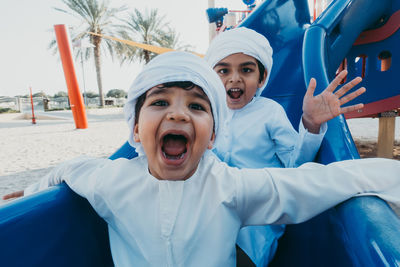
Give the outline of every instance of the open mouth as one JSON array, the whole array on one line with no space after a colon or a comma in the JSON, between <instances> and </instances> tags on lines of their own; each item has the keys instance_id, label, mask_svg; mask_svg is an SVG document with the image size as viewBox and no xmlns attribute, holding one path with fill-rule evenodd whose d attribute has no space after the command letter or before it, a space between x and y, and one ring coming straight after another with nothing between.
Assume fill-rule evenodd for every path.
<instances>
[{"instance_id":1,"label":"open mouth","mask_svg":"<svg viewBox=\"0 0 400 267\"><path fill-rule=\"evenodd\" d=\"M174 161L183 159L187 151L187 146L188 140L185 136L177 134L168 134L163 137L163 139L162 152L165 159Z\"/></svg>"},{"instance_id":2,"label":"open mouth","mask_svg":"<svg viewBox=\"0 0 400 267\"><path fill-rule=\"evenodd\" d=\"M244 93L242 89L236 88L232 88L227 91L228 96L232 99L239 99L242 95Z\"/></svg>"}]
</instances>

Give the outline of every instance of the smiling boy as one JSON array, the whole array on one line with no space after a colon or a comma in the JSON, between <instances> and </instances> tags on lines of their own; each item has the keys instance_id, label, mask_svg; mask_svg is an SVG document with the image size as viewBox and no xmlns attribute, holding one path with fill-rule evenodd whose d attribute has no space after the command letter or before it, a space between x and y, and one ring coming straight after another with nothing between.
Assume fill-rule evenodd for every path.
<instances>
[{"instance_id":1,"label":"smiling boy","mask_svg":"<svg viewBox=\"0 0 400 267\"><path fill-rule=\"evenodd\" d=\"M361 78L354 79L335 92L334 91L347 74L345 71L341 72L321 95L314 96L316 81L312 79L303 101L303 113L299 125L299 133L293 128L282 106L273 100L260 96L268 82L273 64L273 51L267 39L262 35L251 29L240 27L220 33L211 43L205 56L206 60L219 76L224 85L226 94L226 103L230 111L228 130L226 134L222 136L222 140L213 150L219 158L230 166L242 168L283 167L295 167L314 160L327 129L327 121L343 113L362 108L362 104L342 108L341 106L364 92L366 88L361 88L344 97L344 94L360 82ZM243 229L239 235L238 244L250 257L257 266L265 266L272 258L277 246L277 240L283 234L284 226L262 226Z\"/></svg>"},{"instance_id":2,"label":"smiling boy","mask_svg":"<svg viewBox=\"0 0 400 267\"><path fill-rule=\"evenodd\" d=\"M394 201L400 203L399 196L393 193L400 191L400 184L397 178L400 168L400 163L392 160L365 160L341 162L326 166L310 164L297 169L263 169L257 170L232 168L221 162L209 150L213 144L219 142L219 134L223 131L226 111L221 81L215 73L203 60L192 54L181 52L171 52L158 56L149 62L135 80L128 94L125 112L130 131L129 142L135 145L141 156L133 159L77 159L60 165L38 183L24 191L28 194L65 181L71 189L88 200L95 210L108 224L110 246L115 266L235 266L235 243L239 229L245 225L301 222L360 192L370 191L386 193L392 193ZM387 170L387 175L382 177L378 166Z\"/></svg>"},{"instance_id":3,"label":"smiling boy","mask_svg":"<svg viewBox=\"0 0 400 267\"><path fill-rule=\"evenodd\" d=\"M227 96L226 98L227 104L230 109L241 109L253 99L258 89L262 87L268 74L263 65L258 62L255 58L242 53L235 53L221 60L214 66L214 70L219 74L224 84ZM244 79L242 83L239 82L240 78Z\"/></svg>"},{"instance_id":4,"label":"smiling boy","mask_svg":"<svg viewBox=\"0 0 400 267\"><path fill-rule=\"evenodd\" d=\"M306 162L313 161L327 129L326 122L340 114L362 108L363 104L341 107L346 103L365 92L365 88L360 88L350 94L344 95L361 81L361 78L357 77L335 92L334 91L346 75L346 71L341 72L330 86L323 92L317 96L313 96L316 85L315 78L311 80L303 102L303 114L299 124L299 133L294 129L281 105L269 98L261 97L261 94L268 82L273 64L273 51L267 39L262 35L251 29L240 27L220 33L214 38L206 52L205 59L220 77L224 85L226 94L226 103L229 108L229 116L228 133L223 136L222 141L214 150L219 158L231 166L242 168L279 167L296 167Z\"/></svg>"},{"instance_id":5,"label":"smiling boy","mask_svg":"<svg viewBox=\"0 0 400 267\"><path fill-rule=\"evenodd\" d=\"M134 141L142 144L145 153L148 159L152 164L149 168L150 173L158 179L162 179L167 176L169 180L185 180L192 176L196 169L200 159L206 149L211 149L215 138L213 130L213 120L210 102L204 92L197 86L190 82L176 82L174 83L166 83L154 87L149 90L139 98L136 108L138 114L134 128Z\"/></svg>"}]
</instances>

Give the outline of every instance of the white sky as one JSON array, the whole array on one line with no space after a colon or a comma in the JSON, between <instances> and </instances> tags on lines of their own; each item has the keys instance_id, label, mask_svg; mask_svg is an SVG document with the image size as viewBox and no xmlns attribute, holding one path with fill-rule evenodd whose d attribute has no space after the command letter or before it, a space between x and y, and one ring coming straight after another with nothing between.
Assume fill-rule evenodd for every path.
<instances>
[{"instance_id":1,"label":"white sky","mask_svg":"<svg viewBox=\"0 0 400 267\"><path fill-rule=\"evenodd\" d=\"M42 91L51 96L59 91L67 91L61 63L57 55L52 55L51 51L47 49L49 43L54 37L53 25L60 24L66 24L70 26L78 25L79 21L73 17L57 11L53 7L65 8L61 1L53 0L0 0L0 96L11 96L28 94L30 85L34 93ZM208 0L147 0L143 1L133 0L110 0L112 6L119 6L124 4L132 10L136 7L143 12L147 8L159 8L159 13L165 15L166 21L170 21L172 27L180 34L180 38L183 43L192 45L196 52L204 53L208 45L208 30L209 26L206 16L206 10L208 6ZM112 63L110 59L103 57L102 71L103 79L103 89L105 93L109 90L117 88L127 90L141 67L138 63L120 66L118 62ZM91 60L84 63L86 91L98 92L94 64ZM241 0L215 0L215 7L225 7L232 10L244 10L246 7ZM75 62L76 73L80 84L81 92L83 90L82 68L80 62Z\"/></svg>"}]
</instances>

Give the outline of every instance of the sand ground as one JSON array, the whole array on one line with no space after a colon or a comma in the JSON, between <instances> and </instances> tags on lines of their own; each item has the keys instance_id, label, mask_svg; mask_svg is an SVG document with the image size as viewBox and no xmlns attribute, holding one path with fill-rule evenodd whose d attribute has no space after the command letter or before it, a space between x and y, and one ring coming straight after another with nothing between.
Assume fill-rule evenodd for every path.
<instances>
[{"instance_id":1,"label":"sand ground","mask_svg":"<svg viewBox=\"0 0 400 267\"><path fill-rule=\"evenodd\" d=\"M108 157L127 141L128 129L123 114L122 108L111 108L109 109L89 109L87 113L88 129L77 129L73 120L71 111L45 112L46 118L36 120L37 124L32 124L30 120L20 118L22 114L0 114L0 195L13 191L20 190L39 179L53 167L63 161L74 158L80 155L87 155L97 157Z\"/></svg>"},{"instance_id":2,"label":"sand ground","mask_svg":"<svg viewBox=\"0 0 400 267\"><path fill-rule=\"evenodd\" d=\"M85 129L76 129L71 111L60 111L37 114L39 118L36 124L32 124L31 119L22 119L20 114L0 114L0 195L23 189L28 185L38 180L57 164L63 161L82 155L87 155L97 157L107 157L114 153L118 148L126 142L128 135L128 129L123 114L122 108L109 108L107 109L88 109L87 114L89 127ZM362 157L376 157L376 146L378 130L378 119L349 119L348 124L360 153ZM400 133L400 129L396 129L396 143L394 151L394 158L400 159L400 139L397 135ZM400 127L400 122L396 122L396 128Z\"/></svg>"}]
</instances>

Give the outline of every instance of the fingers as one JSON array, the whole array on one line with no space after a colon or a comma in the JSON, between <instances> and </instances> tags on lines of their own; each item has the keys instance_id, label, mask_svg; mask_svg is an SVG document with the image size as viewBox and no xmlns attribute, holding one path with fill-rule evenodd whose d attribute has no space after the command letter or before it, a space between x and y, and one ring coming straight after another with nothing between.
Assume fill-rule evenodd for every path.
<instances>
[{"instance_id":1,"label":"fingers","mask_svg":"<svg viewBox=\"0 0 400 267\"><path fill-rule=\"evenodd\" d=\"M353 111L362 109L365 106L362 104L355 104L357 105L353 105L346 107L340 109L340 114L342 114Z\"/></svg>"},{"instance_id":2,"label":"fingers","mask_svg":"<svg viewBox=\"0 0 400 267\"><path fill-rule=\"evenodd\" d=\"M314 94L316 87L316 82L315 78L311 78L306 92L305 96L310 97L312 97Z\"/></svg>"},{"instance_id":3,"label":"fingers","mask_svg":"<svg viewBox=\"0 0 400 267\"><path fill-rule=\"evenodd\" d=\"M339 98L343 96L345 94L351 89L357 85L362 81L362 78L360 77L356 77L351 81L342 86L339 90L335 92L335 95Z\"/></svg>"},{"instance_id":4,"label":"fingers","mask_svg":"<svg viewBox=\"0 0 400 267\"><path fill-rule=\"evenodd\" d=\"M354 99L360 95L366 92L366 88L364 87L362 87L353 92L345 96L340 99L340 105L342 105Z\"/></svg>"},{"instance_id":5,"label":"fingers","mask_svg":"<svg viewBox=\"0 0 400 267\"><path fill-rule=\"evenodd\" d=\"M331 83L330 83L326 89L326 91L332 92L340 85L342 81L347 75L347 70L344 70L340 72Z\"/></svg>"},{"instance_id":6,"label":"fingers","mask_svg":"<svg viewBox=\"0 0 400 267\"><path fill-rule=\"evenodd\" d=\"M24 196L24 191L22 190L20 191L15 192L8 194L7 194L3 196L3 200L11 199L12 198L16 198Z\"/></svg>"}]
</instances>

